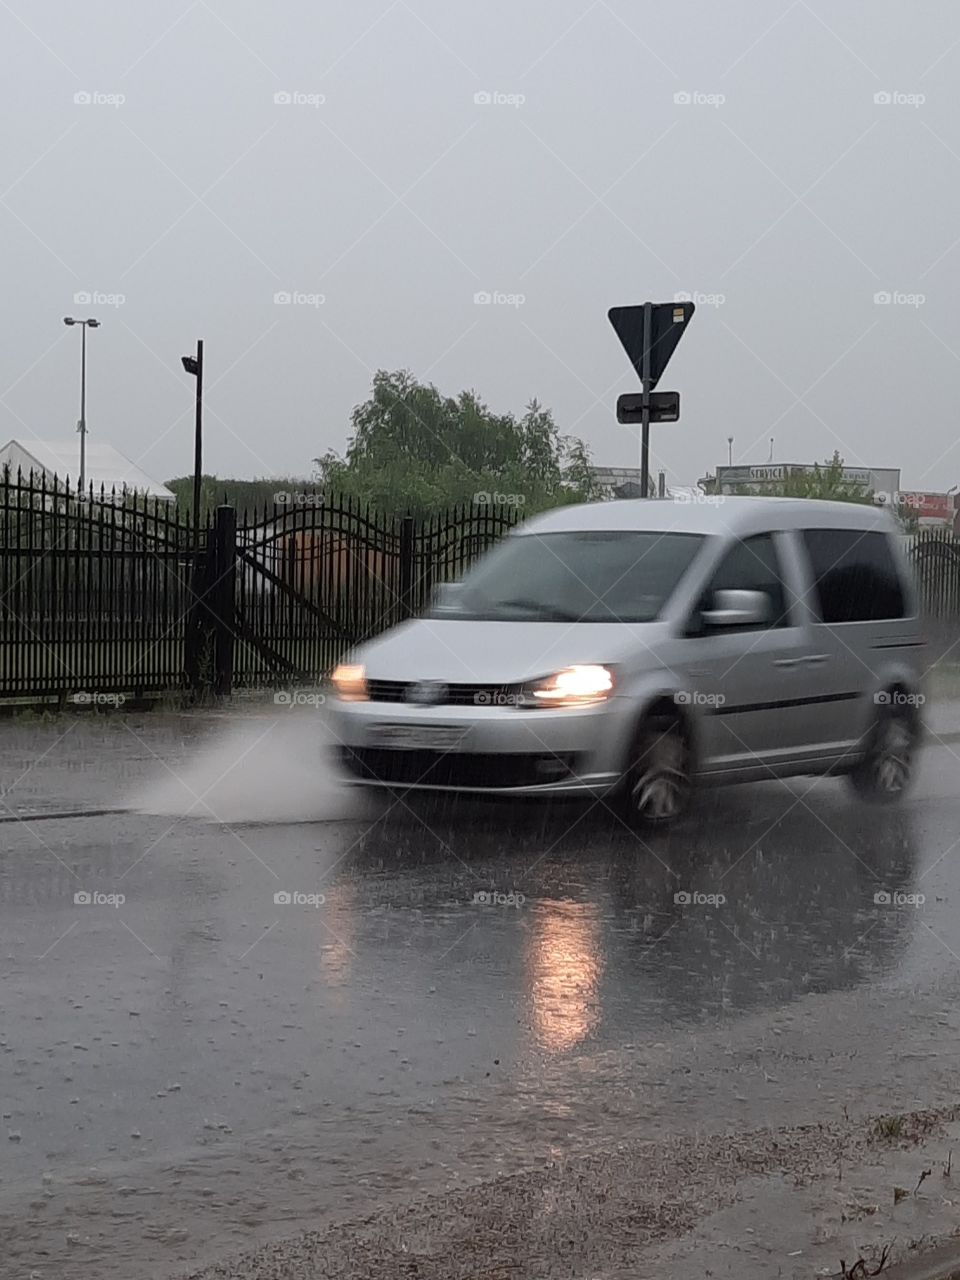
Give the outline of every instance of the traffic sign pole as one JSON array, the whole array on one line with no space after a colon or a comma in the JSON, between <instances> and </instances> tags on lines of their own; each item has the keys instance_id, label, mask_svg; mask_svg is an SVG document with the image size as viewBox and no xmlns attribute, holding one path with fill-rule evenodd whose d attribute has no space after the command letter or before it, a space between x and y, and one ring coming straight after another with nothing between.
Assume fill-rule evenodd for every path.
<instances>
[{"instance_id":1,"label":"traffic sign pole","mask_svg":"<svg viewBox=\"0 0 960 1280\"><path fill-rule=\"evenodd\" d=\"M654 303L647 301L641 305L610 308L608 317L641 382L643 393L639 396L620 396L617 403L617 419L621 423L641 422L640 459L641 496L649 497L650 479L649 452L649 430L651 421L674 422L679 419L679 397L677 393L654 393L660 378L695 310L693 300L677 301L673 303Z\"/></svg>"},{"instance_id":2,"label":"traffic sign pole","mask_svg":"<svg viewBox=\"0 0 960 1280\"><path fill-rule=\"evenodd\" d=\"M652 303L648 301L644 303L644 316L643 327L644 337L642 361L641 453L640 463L641 477L641 496L646 499L649 495L649 439L650 417L650 351L652 339Z\"/></svg>"}]
</instances>

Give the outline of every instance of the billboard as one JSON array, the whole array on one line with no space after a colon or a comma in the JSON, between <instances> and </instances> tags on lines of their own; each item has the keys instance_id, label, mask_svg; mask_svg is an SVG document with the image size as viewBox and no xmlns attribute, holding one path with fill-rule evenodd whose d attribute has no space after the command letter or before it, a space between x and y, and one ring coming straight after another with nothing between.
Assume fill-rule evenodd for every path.
<instances>
[{"instance_id":1,"label":"billboard","mask_svg":"<svg viewBox=\"0 0 960 1280\"><path fill-rule=\"evenodd\" d=\"M952 523L955 512L955 494L923 491L899 491L898 501L908 511L920 519Z\"/></svg>"}]
</instances>

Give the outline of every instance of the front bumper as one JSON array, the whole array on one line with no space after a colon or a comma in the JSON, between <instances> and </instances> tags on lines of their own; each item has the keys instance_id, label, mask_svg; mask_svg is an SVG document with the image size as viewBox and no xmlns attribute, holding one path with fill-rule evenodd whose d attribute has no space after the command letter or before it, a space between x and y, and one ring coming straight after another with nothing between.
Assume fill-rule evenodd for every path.
<instances>
[{"instance_id":1,"label":"front bumper","mask_svg":"<svg viewBox=\"0 0 960 1280\"><path fill-rule=\"evenodd\" d=\"M345 703L335 699L327 704L339 762L352 781L366 785L426 790L518 794L580 793L600 795L619 781L629 731L630 706L626 699L615 697L606 702L583 708L530 710L516 708L450 706L424 707L374 702ZM409 748L383 744L399 732L412 734ZM430 745L431 735L439 735L444 745L436 748Z\"/></svg>"}]
</instances>

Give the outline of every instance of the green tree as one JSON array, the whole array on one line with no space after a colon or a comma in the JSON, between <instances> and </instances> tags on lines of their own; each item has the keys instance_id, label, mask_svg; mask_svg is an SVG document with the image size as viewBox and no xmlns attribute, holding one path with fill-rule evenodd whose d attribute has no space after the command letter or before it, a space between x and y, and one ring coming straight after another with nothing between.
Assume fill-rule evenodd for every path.
<instances>
[{"instance_id":1,"label":"green tree","mask_svg":"<svg viewBox=\"0 0 960 1280\"><path fill-rule=\"evenodd\" d=\"M408 371L377 371L369 398L354 409L351 420L353 433L343 457L330 450L315 461L323 488L354 496L385 512L426 515L454 504L473 502L478 494L499 493L517 496L527 512L600 497L592 474L587 447L579 438L562 436L549 410L532 400L519 420L512 414L494 414L473 391L463 391L456 397L444 396L435 386L419 383Z\"/></svg>"}]
</instances>

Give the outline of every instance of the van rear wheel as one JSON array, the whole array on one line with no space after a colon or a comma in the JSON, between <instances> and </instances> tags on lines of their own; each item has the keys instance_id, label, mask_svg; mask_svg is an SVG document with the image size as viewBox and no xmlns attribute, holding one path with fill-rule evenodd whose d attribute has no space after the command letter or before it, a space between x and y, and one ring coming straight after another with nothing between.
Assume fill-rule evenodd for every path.
<instances>
[{"instance_id":1,"label":"van rear wheel","mask_svg":"<svg viewBox=\"0 0 960 1280\"><path fill-rule=\"evenodd\" d=\"M919 739L919 725L916 715L910 707L890 703L880 707L876 720L868 733L864 755L847 776L851 788L862 798L881 803L891 803L901 798L912 782L916 749Z\"/></svg>"},{"instance_id":2,"label":"van rear wheel","mask_svg":"<svg viewBox=\"0 0 960 1280\"><path fill-rule=\"evenodd\" d=\"M652 715L643 722L631 746L620 794L621 805L631 825L646 827L665 826L677 820L688 806L690 793L690 751L681 723L674 715Z\"/></svg>"}]
</instances>

